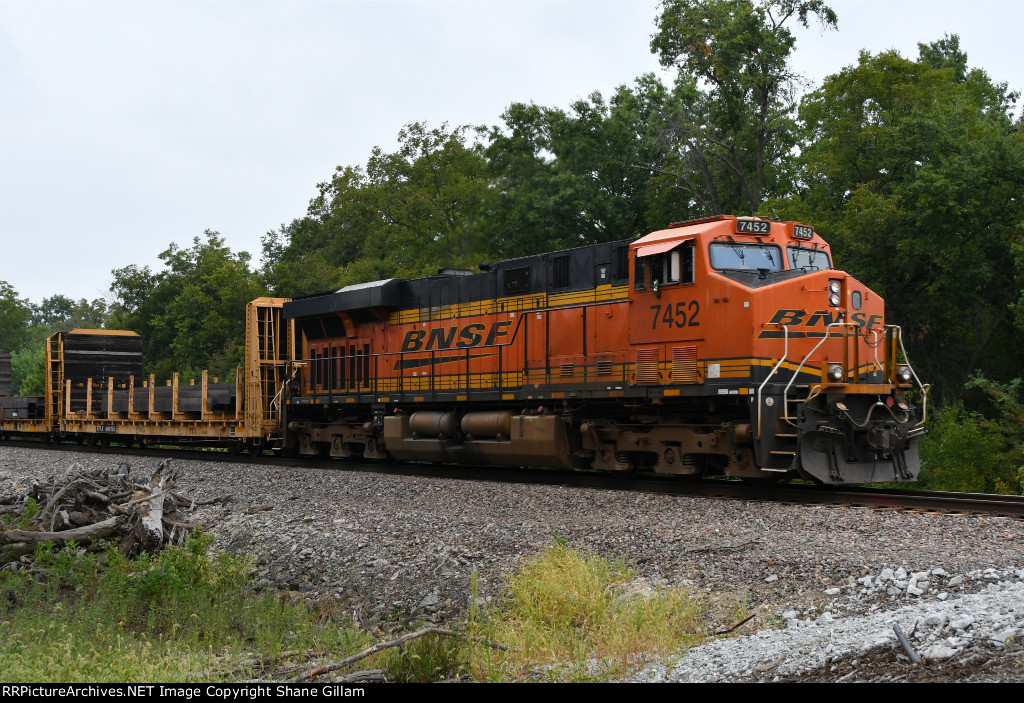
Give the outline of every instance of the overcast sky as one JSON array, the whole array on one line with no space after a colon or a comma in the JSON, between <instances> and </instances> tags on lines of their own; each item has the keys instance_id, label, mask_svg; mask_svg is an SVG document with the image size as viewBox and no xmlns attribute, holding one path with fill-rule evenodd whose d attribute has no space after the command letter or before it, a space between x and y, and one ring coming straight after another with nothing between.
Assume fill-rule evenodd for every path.
<instances>
[{"instance_id":1,"label":"overcast sky","mask_svg":"<svg viewBox=\"0 0 1024 703\"><path fill-rule=\"evenodd\" d=\"M512 101L563 107L597 89L604 94L659 66L649 47L658 0L446 0L291 2L0 1L0 276L35 303L52 294L93 299L108 292L112 269L132 264L162 266L157 257L172 241L187 246L207 228L220 232L235 251L249 251L258 265L261 235L303 215L318 183L328 179L337 165L364 164L374 145L393 150L399 128L410 122L494 125ZM1024 2L973 0L832 0L839 17L839 32L799 31L794 64L814 83L857 60L858 51L896 49L908 57L917 56L917 44L957 32L971 64L1021 90L1021 30L1024 25Z\"/></svg>"}]
</instances>

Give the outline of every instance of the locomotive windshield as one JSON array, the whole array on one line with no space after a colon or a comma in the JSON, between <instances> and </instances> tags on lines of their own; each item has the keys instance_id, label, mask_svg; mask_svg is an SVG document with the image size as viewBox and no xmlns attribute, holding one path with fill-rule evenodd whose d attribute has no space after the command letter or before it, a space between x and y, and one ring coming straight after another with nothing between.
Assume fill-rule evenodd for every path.
<instances>
[{"instance_id":1,"label":"locomotive windshield","mask_svg":"<svg viewBox=\"0 0 1024 703\"><path fill-rule=\"evenodd\" d=\"M715 242L710 245L710 261L713 268L721 270L740 270L755 271L762 269L773 271L782 270L782 262L781 249L776 245L768 245L748 243L724 242Z\"/></svg>"},{"instance_id":2,"label":"locomotive windshield","mask_svg":"<svg viewBox=\"0 0 1024 703\"><path fill-rule=\"evenodd\" d=\"M819 270L830 269L831 265L828 254L822 250L811 249L803 247L787 246L787 257L789 261L791 269L798 269Z\"/></svg>"}]
</instances>

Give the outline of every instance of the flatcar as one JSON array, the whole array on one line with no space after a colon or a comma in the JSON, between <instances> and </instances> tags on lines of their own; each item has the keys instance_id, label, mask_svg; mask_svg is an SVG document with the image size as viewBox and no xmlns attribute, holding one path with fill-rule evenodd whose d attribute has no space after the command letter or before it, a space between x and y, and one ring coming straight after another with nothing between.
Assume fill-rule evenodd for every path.
<instances>
[{"instance_id":1,"label":"flatcar","mask_svg":"<svg viewBox=\"0 0 1024 703\"><path fill-rule=\"evenodd\" d=\"M82 330L55 335L47 341L46 395L28 399L0 399L0 437L24 435L93 443L200 443L322 457L593 469L611 472L647 471L684 476L723 475L756 481L801 477L828 484L914 481L919 471L918 439L923 434L928 392L907 361L900 328L886 323L882 297L833 264L829 246L809 225L724 215L674 224L643 237L480 265L480 272L447 269L427 278L373 281L296 299L258 298L246 310L245 361L231 384L212 379L141 379L141 344L131 332Z\"/></svg>"},{"instance_id":2,"label":"flatcar","mask_svg":"<svg viewBox=\"0 0 1024 703\"><path fill-rule=\"evenodd\" d=\"M429 278L375 281L283 303L282 316L293 328L293 361L280 408L284 449L305 455L656 472L692 476L720 474L748 479L808 478L827 484L914 481L919 470L918 439L922 434L927 391L906 360L899 326L886 325L883 299L852 276L834 268L828 244L808 225L725 215L675 224L644 237L482 265L480 272L444 270Z\"/></svg>"}]
</instances>

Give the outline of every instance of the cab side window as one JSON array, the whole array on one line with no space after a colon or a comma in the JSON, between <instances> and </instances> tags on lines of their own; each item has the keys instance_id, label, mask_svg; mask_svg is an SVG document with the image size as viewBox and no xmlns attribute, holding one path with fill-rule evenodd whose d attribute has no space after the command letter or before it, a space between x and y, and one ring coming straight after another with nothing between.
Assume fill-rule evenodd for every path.
<instances>
[{"instance_id":1,"label":"cab side window","mask_svg":"<svg viewBox=\"0 0 1024 703\"><path fill-rule=\"evenodd\" d=\"M691 244L685 244L671 251L653 256L651 276L652 281L657 280L660 286L679 283L684 284L694 284L694 257L695 247Z\"/></svg>"}]
</instances>

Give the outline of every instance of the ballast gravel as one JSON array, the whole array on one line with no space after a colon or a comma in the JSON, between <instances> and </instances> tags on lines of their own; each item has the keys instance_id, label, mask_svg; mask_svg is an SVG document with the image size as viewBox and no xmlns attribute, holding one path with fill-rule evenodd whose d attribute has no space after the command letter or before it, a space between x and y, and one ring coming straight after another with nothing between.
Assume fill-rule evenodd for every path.
<instances>
[{"instance_id":1,"label":"ballast gravel","mask_svg":"<svg viewBox=\"0 0 1024 703\"><path fill-rule=\"evenodd\" d=\"M1017 643L1024 634L1024 521L982 516L913 513L895 510L786 504L489 481L483 471L478 480L451 479L401 471L301 468L200 461L191 456L172 460L179 491L200 500L232 495L231 502L197 508L192 518L215 536L215 548L252 557L258 588L290 590L297 597L338 602L365 628L460 618L469 602L472 576L478 574L477 598L483 603L499 595L505 578L523 561L559 539L587 551L631 561L638 572L638 590L684 586L724 613L741 601L755 617L725 638L648 664L632 681L911 680L909 656L897 642L892 625L899 625L934 679L948 678L958 661L974 680L1024 680L1024 651ZM9 495L79 462L86 468L128 463L134 472L152 473L161 459L144 453L117 456L0 445L0 495Z\"/></svg>"}]
</instances>

